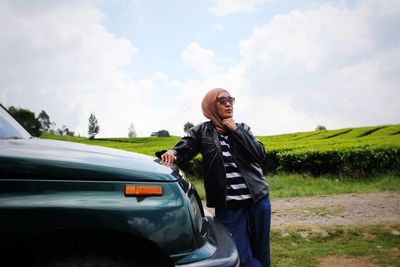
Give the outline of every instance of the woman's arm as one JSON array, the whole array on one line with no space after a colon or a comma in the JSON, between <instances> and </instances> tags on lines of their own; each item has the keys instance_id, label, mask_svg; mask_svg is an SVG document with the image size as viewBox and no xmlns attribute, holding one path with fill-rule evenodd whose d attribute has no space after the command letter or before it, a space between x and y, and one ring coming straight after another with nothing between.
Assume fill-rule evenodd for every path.
<instances>
[{"instance_id":1,"label":"woman's arm","mask_svg":"<svg viewBox=\"0 0 400 267\"><path fill-rule=\"evenodd\" d=\"M199 133L199 129L200 125L190 128L186 136L181 138L181 140L170 150L165 150L156 152L156 156L162 160L168 163L172 163L176 161L178 162L183 161L189 161L199 153L200 149L201 141L201 137Z\"/></svg>"}]
</instances>

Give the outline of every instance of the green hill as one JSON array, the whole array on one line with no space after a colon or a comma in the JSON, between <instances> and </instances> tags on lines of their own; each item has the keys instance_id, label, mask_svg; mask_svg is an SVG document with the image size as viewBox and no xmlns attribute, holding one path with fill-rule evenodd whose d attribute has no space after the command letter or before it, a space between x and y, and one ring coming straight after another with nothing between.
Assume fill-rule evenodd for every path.
<instances>
[{"instance_id":1,"label":"green hill","mask_svg":"<svg viewBox=\"0 0 400 267\"><path fill-rule=\"evenodd\" d=\"M400 172L400 125L384 125L382 126L376 126L352 128L347 128L335 130L306 132L271 136L260 137L268 150L268 158L263 169L270 172L285 172L308 173L314 175L330 174L363 177L376 173L392 171Z\"/></svg>"},{"instance_id":2,"label":"green hill","mask_svg":"<svg viewBox=\"0 0 400 267\"><path fill-rule=\"evenodd\" d=\"M313 131L267 136L257 136L266 147L268 156L262 167L267 173L286 172L308 173L313 175L332 174L336 175L367 176L374 173L391 171L400 172L400 124L398 125L391 125L373 126L332 130ZM181 138L176 136L168 137L113 138L103 138L92 140L86 138L57 136L44 133L41 138L57 139L109 147L146 154L154 156L155 151L172 148ZM198 175L201 168L201 157L196 157L191 165L185 166L191 174Z\"/></svg>"},{"instance_id":3,"label":"green hill","mask_svg":"<svg viewBox=\"0 0 400 267\"><path fill-rule=\"evenodd\" d=\"M321 149L332 150L370 147L393 146L400 147L400 125L386 125L382 126L374 126L354 128L347 128L334 130L303 132L270 136L264 136L259 138L269 150L280 151L299 151Z\"/></svg>"}]
</instances>

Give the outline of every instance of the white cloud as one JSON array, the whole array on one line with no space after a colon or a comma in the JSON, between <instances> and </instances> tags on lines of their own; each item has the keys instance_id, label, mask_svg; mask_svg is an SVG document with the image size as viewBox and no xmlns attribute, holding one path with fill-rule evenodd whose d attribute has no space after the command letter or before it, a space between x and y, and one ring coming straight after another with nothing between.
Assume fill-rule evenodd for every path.
<instances>
[{"instance_id":1,"label":"white cloud","mask_svg":"<svg viewBox=\"0 0 400 267\"><path fill-rule=\"evenodd\" d=\"M192 99L193 113L207 90L216 87L226 88L237 97L235 116L238 121L248 122L255 133L260 135L289 132L312 130L319 124L325 125L329 129L360 126L399 123L400 115L400 108L397 102L400 97L399 83L400 63L400 37L394 29L400 24L399 10L396 3L391 9L387 4L380 1L364 1L351 8L344 5L323 4L304 11L293 11L285 15L276 16L268 23L255 29L251 37L241 42L240 47L243 59L240 63L203 81L191 81L191 88L197 88L194 99L192 90L187 99Z\"/></svg>"},{"instance_id":2,"label":"white cloud","mask_svg":"<svg viewBox=\"0 0 400 267\"><path fill-rule=\"evenodd\" d=\"M387 0L383 1L379 0L359 0L358 3L361 9L365 10L367 12L372 12L376 15L378 16L391 15L398 15L400 10L400 2L396 0Z\"/></svg>"},{"instance_id":3,"label":"white cloud","mask_svg":"<svg viewBox=\"0 0 400 267\"><path fill-rule=\"evenodd\" d=\"M345 8L341 9L330 5L325 5L315 9L309 10L304 12L294 11L286 15L275 16L270 23L255 29L253 35L247 40L241 42L241 52L246 59L263 63L288 62L298 63L306 66L306 69L311 72L317 67L327 64L341 64L346 63L341 61L352 61L357 56L361 56L372 49L373 41L370 39L368 27L366 29L368 16L362 13L358 13ZM334 62L340 60L338 63Z\"/></svg>"},{"instance_id":4,"label":"white cloud","mask_svg":"<svg viewBox=\"0 0 400 267\"><path fill-rule=\"evenodd\" d=\"M213 63L214 57L214 53L212 50L204 48L199 44L195 42L191 42L185 49L182 53L182 59L186 65L191 67L200 73L206 75L214 74L217 70L217 66Z\"/></svg>"},{"instance_id":5,"label":"white cloud","mask_svg":"<svg viewBox=\"0 0 400 267\"><path fill-rule=\"evenodd\" d=\"M400 78L398 75L400 68L400 47L381 52L367 59L333 72L327 78L328 81L325 93L317 98L326 103L331 103L335 104L335 108L348 113L348 119L350 123L374 121L384 124L392 123L400 120L400 105L398 104L400 97L400 92L398 86L400 83Z\"/></svg>"},{"instance_id":6,"label":"white cloud","mask_svg":"<svg viewBox=\"0 0 400 267\"><path fill-rule=\"evenodd\" d=\"M101 22L103 15L97 8L85 2L76 1L72 4L54 5L48 2L37 2L33 10L14 1L7 2L3 1L0 8L0 25L3 30L0 40L1 76L0 81L1 95L0 101L7 106L14 105L33 110L37 115L43 108L59 128L64 124L71 130L82 135L87 135L88 118L90 113L95 113L99 121L101 129L99 136L119 136L127 134L130 122L134 123L139 134L147 135L150 127L154 127L142 114L154 115L155 111L147 103L151 102L157 90L151 80L134 80L123 69L138 51L129 40L116 37L104 28ZM45 8L47 12L40 12Z\"/></svg>"},{"instance_id":7,"label":"white cloud","mask_svg":"<svg viewBox=\"0 0 400 267\"><path fill-rule=\"evenodd\" d=\"M160 71L157 71L153 73L152 77L153 79L158 81L167 82L168 80L168 76L164 73Z\"/></svg>"},{"instance_id":8,"label":"white cloud","mask_svg":"<svg viewBox=\"0 0 400 267\"><path fill-rule=\"evenodd\" d=\"M214 29L218 31L219 32L223 32L224 31L224 27L223 24L217 23L215 24L214 25Z\"/></svg>"},{"instance_id":9,"label":"white cloud","mask_svg":"<svg viewBox=\"0 0 400 267\"><path fill-rule=\"evenodd\" d=\"M253 11L265 4L265 3L275 1L273 0L216 0L214 5L209 8L209 11L214 14L218 16L226 16L232 14Z\"/></svg>"},{"instance_id":10,"label":"white cloud","mask_svg":"<svg viewBox=\"0 0 400 267\"><path fill-rule=\"evenodd\" d=\"M321 124L330 129L355 126L399 123L400 111L396 100L400 99L400 77L400 37L396 30L400 22L400 6L397 1L371 1L359 1L355 6L324 4L302 11L294 10L289 13L275 16L271 21L254 29L253 33L240 43L241 61L235 62L227 55L217 54L212 47L202 47L199 41L190 43L181 54L181 60L203 76L197 79L177 78L173 80L165 69L154 70L150 77L137 77L130 67L140 50L127 39L118 37L109 32L102 24L103 13L89 2L73 1L36 1L32 3L24 1L0 1L0 26L2 30L0 37L0 102L6 106L13 105L31 109L37 113L44 109L60 127L64 124L72 130L86 136L89 113L95 112L100 124L100 136L127 136L130 123L134 125L139 136L148 136L151 132L163 129L169 130L171 134L182 135L184 122L198 123L205 120L201 112L200 103L205 93L210 89L217 87L227 88L237 99L235 107L235 120L247 122L258 135L310 130ZM215 11L224 5L228 10L245 11L244 2L216 2ZM248 7L257 7L265 2L246 1Z\"/></svg>"},{"instance_id":11,"label":"white cloud","mask_svg":"<svg viewBox=\"0 0 400 267\"><path fill-rule=\"evenodd\" d=\"M378 1L368 1L368 5L363 2L352 9L345 6L323 5L303 12L293 11L285 15L275 16L270 23L255 29L251 37L241 42L241 50L247 69L243 77L248 80L253 95L265 96L269 99L276 99L280 103L283 98L287 102L284 114L279 108L265 121L259 120L256 125L273 124L280 120L286 121L289 116L309 127L311 122L323 124L330 128L394 123L400 119L400 111L396 102L400 97L398 72L400 74L399 55L400 35L392 31L400 24L399 7L397 12ZM293 123L293 127L285 127L289 132L300 128ZM262 108L255 108L255 114L267 114L260 112ZM382 16L381 13L390 11L390 16ZM309 120L317 116L317 120Z\"/></svg>"}]
</instances>

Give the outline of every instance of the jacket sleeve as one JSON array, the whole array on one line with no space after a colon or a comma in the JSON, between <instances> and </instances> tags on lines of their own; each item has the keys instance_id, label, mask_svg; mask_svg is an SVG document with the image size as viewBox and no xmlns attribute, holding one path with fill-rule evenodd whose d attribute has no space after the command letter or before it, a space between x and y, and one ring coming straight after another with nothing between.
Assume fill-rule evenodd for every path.
<instances>
[{"instance_id":1,"label":"jacket sleeve","mask_svg":"<svg viewBox=\"0 0 400 267\"><path fill-rule=\"evenodd\" d=\"M265 147L261 141L260 141L252 134L249 126L243 123L239 124L238 123L238 127L235 133L233 133L233 137L237 142L239 146L248 160L252 162L256 162L260 163L266 159L266 152Z\"/></svg>"},{"instance_id":2,"label":"jacket sleeve","mask_svg":"<svg viewBox=\"0 0 400 267\"><path fill-rule=\"evenodd\" d=\"M186 136L182 137L178 143L171 149L174 153L177 158L177 163L182 162L188 161L195 157L200 151L201 141L201 137L199 133L199 125L188 130ZM161 155L167 151L165 150L161 151L156 152L156 156L160 158Z\"/></svg>"}]
</instances>

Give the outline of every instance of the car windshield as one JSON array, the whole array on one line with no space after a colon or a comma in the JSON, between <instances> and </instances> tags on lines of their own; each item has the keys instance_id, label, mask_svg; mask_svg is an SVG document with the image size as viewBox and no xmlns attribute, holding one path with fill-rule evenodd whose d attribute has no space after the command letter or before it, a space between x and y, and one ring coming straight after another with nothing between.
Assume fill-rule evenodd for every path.
<instances>
[{"instance_id":1,"label":"car windshield","mask_svg":"<svg viewBox=\"0 0 400 267\"><path fill-rule=\"evenodd\" d=\"M32 138L28 131L23 128L5 109L4 107L0 105L0 139L19 139Z\"/></svg>"}]
</instances>

